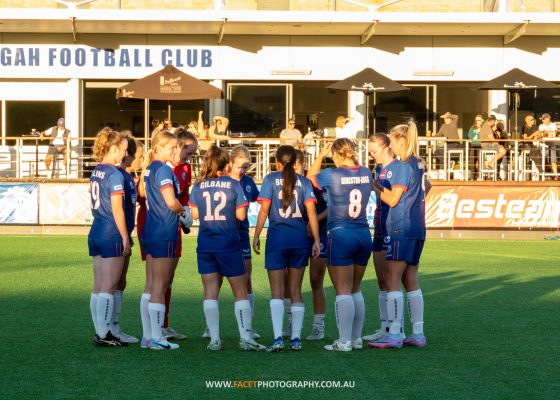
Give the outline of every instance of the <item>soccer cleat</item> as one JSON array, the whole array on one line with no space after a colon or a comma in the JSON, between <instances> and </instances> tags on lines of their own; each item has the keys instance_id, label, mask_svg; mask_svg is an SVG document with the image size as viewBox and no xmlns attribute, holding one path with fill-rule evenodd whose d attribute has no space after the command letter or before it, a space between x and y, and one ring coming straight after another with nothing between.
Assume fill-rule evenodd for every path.
<instances>
[{"instance_id":1,"label":"soccer cleat","mask_svg":"<svg viewBox=\"0 0 560 400\"><path fill-rule=\"evenodd\" d=\"M425 334L413 334L405 338L403 342L404 346L420 347L424 347L427 345L427 341L424 335Z\"/></svg>"},{"instance_id":2,"label":"soccer cleat","mask_svg":"<svg viewBox=\"0 0 560 400\"><path fill-rule=\"evenodd\" d=\"M140 342L140 347L143 348L150 348L151 343L151 339L147 339L143 337L142 338Z\"/></svg>"},{"instance_id":3,"label":"soccer cleat","mask_svg":"<svg viewBox=\"0 0 560 400\"><path fill-rule=\"evenodd\" d=\"M267 352L276 352L283 351L284 349L284 342L282 337L277 337L279 338L274 339L271 345L268 347L266 349Z\"/></svg>"},{"instance_id":4,"label":"soccer cleat","mask_svg":"<svg viewBox=\"0 0 560 400\"><path fill-rule=\"evenodd\" d=\"M376 348L395 348L400 349L403 345L403 340L400 334L388 334L383 338L375 342L369 342L367 347Z\"/></svg>"},{"instance_id":5,"label":"soccer cleat","mask_svg":"<svg viewBox=\"0 0 560 400\"><path fill-rule=\"evenodd\" d=\"M322 340L324 337L324 326L322 325L315 325L314 323L312 332L308 337L307 335L306 340L312 341L313 340Z\"/></svg>"},{"instance_id":6,"label":"soccer cleat","mask_svg":"<svg viewBox=\"0 0 560 400\"><path fill-rule=\"evenodd\" d=\"M162 331L163 336L165 339L169 339L182 340L186 338L186 335L176 332L176 330L171 327L166 327L168 328L163 328Z\"/></svg>"},{"instance_id":7,"label":"soccer cleat","mask_svg":"<svg viewBox=\"0 0 560 400\"><path fill-rule=\"evenodd\" d=\"M252 329L250 334L253 339L258 339L262 337L256 332L256 331Z\"/></svg>"},{"instance_id":8,"label":"soccer cleat","mask_svg":"<svg viewBox=\"0 0 560 400\"><path fill-rule=\"evenodd\" d=\"M379 340L383 338L387 335L387 332L381 329L378 330L372 334L368 335L362 337L362 339L368 342L374 342Z\"/></svg>"},{"instance_id":9,"label":"soccer cleat","mask_svg":"<svg viewBox=\"0 0 560 400\"><path fill-rule=\"evenodd\" d=\"M157 341L152 339L150 343L150 349L155 350L171 350L178 349L179 345L168 341L164 338L161 339Z\"/></svg>"},{"instance_id":10,"label":"soccer cleat","mask_svg":"<svg viewBox=\"0 0 560 400\"><path fill-rule=\"evenodd\" d=\"M358 339L353 339L351 343L352 347L352 349L356 350L364 348L363 347L363 342L361 338L356 338Z\"/></svg>"},{"instance_id":11,"label":"soccer cleat","mask_svg":"<svg viewBox=\"0 0 560 400\"><path fill-rule=\"evenodd\" d=\"M207 350L213 351L217 351L221 350L221 342L218 338L217 340L211 341L209 345L207 346Z\"/></svg>"},{"instance_id":12,"label":"soccer cleat","mask_svg":"<svg viewBox=\"0 0 560 400\"><path fill-rule=\"evenodd\" d=\"M202 335L202 338L209 338L211 337L210 334L208 326L207 328L206 326L205 330Z\"/></svg>"},{"instance_id":13,"label":"soccer cleat","mask_svg":"<svg viewBox=\"0 0 560 400\"><path fill-rule=\"evenodd\" d=\"M352 351L352 341L342 342L338 339L332 343L332 344L324 346L324 349L328 351L335 351L348 352Z\"/></svg>"},{"instance_id":14,"label":"soccer cleat","mask_svg":"<svg viewBox=\"0 0 560 400\"><path fill-rule=\"evenodd\" d=\"M252 339L247 340L242 338L241 338L239 343L239 347L241 350L248 351L261 351L266 349L267 348L263 345L259 344L255 341Z\"/></svg>"},{"instance_id":15,"label":"soccer cleat","mask_svg":"<svg viewBox=\"0 0 560 400\"><path fill-rule=\"evenodd\" d=\"M139 340L135 337L131 335L129 335L123 332L119 332L119 333L115 335L121 342L132 344L133 343L137 343L138 341Z\"/></svg>"},{"instance_id":16,"label":"soccer cleat","mask_svg":"<svg viewBox=\"0 0 560 400\"><path fill-rule=\"evenodd\" d=\"M297 338L290 340L290 349L294 351L301 351L302 349L302 344L301 339Z\"/></svg>"},{"instance_id":17,"label":"soccer cleat","mask_svg":"<svg viewBox=\"0 0 560 400\"><path fill-rule=\"evenodd\" d=\"M94 339L94 341L93 345L96 347L124 347L128 346L128 343L122 342L109 331L105 337L106 338L102 338L97 335Z\"/></svg>"}]
</instances>

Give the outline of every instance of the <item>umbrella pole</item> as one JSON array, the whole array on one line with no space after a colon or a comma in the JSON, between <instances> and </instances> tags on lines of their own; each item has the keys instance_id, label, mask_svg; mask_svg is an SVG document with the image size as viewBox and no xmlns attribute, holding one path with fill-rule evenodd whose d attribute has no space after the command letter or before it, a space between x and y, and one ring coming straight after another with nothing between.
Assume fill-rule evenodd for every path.
<instances>
[{"instance_id":1,"label":"umbrella pole","mask_svg":"<svg viewBox=\"0 0 560 400\"><path fill-rule=\"evenodd\" d=\"M366 126L365 138L368 138L369 136L369 101L370 95L367 93L365 93L366 98L365 105L365 114L364 112L365 120L365 128Z\"/></svg>"},{"instance_id":2,"label":"umbrella pole","mask_svg":"<svg viewBox=\"0 0 560 400\"><path fill-rule=\"evenodd\" d=\"M171 105L168 101L168 121L172 122L171 121Z\"/></svg>"}]
</instances>

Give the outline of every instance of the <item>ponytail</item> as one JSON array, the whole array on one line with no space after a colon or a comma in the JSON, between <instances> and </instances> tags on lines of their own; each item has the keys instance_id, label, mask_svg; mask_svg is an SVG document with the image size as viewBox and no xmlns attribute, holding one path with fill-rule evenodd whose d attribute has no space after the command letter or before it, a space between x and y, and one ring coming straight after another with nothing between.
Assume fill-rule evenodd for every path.
<instances>
[{"instance_id":1,"label":"ponytail","mask_svg":"<svg viewBox=\"0 0 560 400\"><path fill-rule=\"evenodd\" d=\"M276 161L280 163L283 167L282 172L283 183L282 190L282 198L284 211L290 206L293 198L297 178L294 166L296 159L296 150L291 146L283 145L278 148L276 155Z\"/></svg>"},{"instance_id":2,"label":"ponytail","mask_svg":"<svg viewBox=\"0 0 560 400\"><path fill-rule=\"evenodd\" d=\"M150 165L153 160L154 156L153 158L154 153L153 148L148 151L143 164L142 167L141 173L138 185L139 195L145 198L146 198L145 182L144 180L146 168Z\"/></svg>"},{"instance_id":3,"label":"ponytail","mask_svg":"<svg viewBox=\"0 0 560 400\"><path fill-rule=\"evenodd\" d=\"M397 125L391 129L390 134L392 134L396 137L398 141L405 140L405 152L403 161L407 160L412 156L416 154L417 150L418 137L418 133L416 125L412 120L407 124Z\"/></svg>"}]
</instances>

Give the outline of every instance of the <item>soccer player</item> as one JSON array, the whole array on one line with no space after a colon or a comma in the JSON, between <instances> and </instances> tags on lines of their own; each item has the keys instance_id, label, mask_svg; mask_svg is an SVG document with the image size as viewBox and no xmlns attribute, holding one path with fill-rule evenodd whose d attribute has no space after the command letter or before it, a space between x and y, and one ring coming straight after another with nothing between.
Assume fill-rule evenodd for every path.
<instances>
[{"instance_id":1,"label":"soccer player","mask_svg":"<svg viewBox=\"0 0 560 400\"><path fill-rule=\"evenodd\" d=\"M93 222L88 238L89 255L93 257L93 266L94 280L93 291L90 297L90 310L96 333L93 340L93 345L98 347L119 346L126 346L127 342L123 342L110 332L114 305L114 293L117 288L123 269L126 257L130 255L131 249L130 239L127 230L123 200L124 194L124 178L115 165L120 163L125 155L128 143L121 133L113 131L109 128L104 128L97 135L93 149L93 155L99 163L92 172L90 179L90 189L92 205Z\"/></svg>"},{"instance_id":2,"label":"soccer player","mask_svg":"<svg viewBox=\"0 0 560 400\"><path fill-rule=\"evenodd\" d=\"M324 337L324 322L326 297L323 285L326 268L327 228L327 213L326 191L313 187L314 194L317 200L316 209L319 226L320 246L320 252L317 258L310 257L310 275L309 275L312 292L313 306L314 313L312 329L312 333L306 337L306 340L322 340ZM301 151L296 149L296 172L301 175L305 176L307 172L305 170L305 154ZM313 245L310 226L308 223L308 236L310 239L309 247L311 251Z\"/></svg>"},{"instance_id":3,"label":"soccer player","mask_svg":"<svg viewBox=\"0 0 560 400\"><path fill-rule=\"evenodd\" d=\"M228 176L230 165L230 159L227 151L212 145L206 153L201 170L201 179L194 185L189 201L193 219L200 219L200 226L197 241L197 254L198 270L201 275L205 299L203 305L207 325L211 336L208 350L217 351L222 347L219 330L219 313L218 300L220 289L220 281L224 276L228 279L235 299L234 312L237 320L240 337L239 346L241 350L252 351L264 350L266 348L259 344L251 337L252 329L252 313L247 294L246 272L239 238L238 221L245 220L248 205L239 182Z\"/></svg>"},{"instance_id":4,"label":"soccer player","mask_svg":"<svg viewBox=\"0 0 560 400\"><path fill-rule=\"evenodd\" d=\"M140 179L139 193L146 198L146 223L142 232L141 240L146 256L146 288L141 300L141 316L143 328L143 336L140 347L158 350L178 349L179 345L170 342L163 337L162 327L165 314L165 293L172 281L177 261L178 228L179 224L178 216L184 212L183 208L178 200L179 184L172 170L166 163L174 161L177 148L177 141L175 136L167 131L161 131L152 138L152 146L147 155Z\"/></svg>"},{"instance_id":5,"label":"soccer player","mask_svg":"<svg viewBox=\"0 0 560 400\"><path fill-rule=\"evenodd\" d=\"M326 189L329 202L327 224L328 236L327 259L328 271L336 291L335 309L339 338L324 348L330 351L349 351L362 348L361 332L365 315L365 305L360 286L372 249L372 242L366 215L366 209L372 189L373 179L370 170L357 164L355 147L351 139L341 138L325 146L308 172L308 176L318 189ZM330 151L336 168L320 170L324 158Z\"/></svg>"},{"instance_id":6,"label":"soccer player","mask_svg":"<svg viewBox=\"0 0 560 400\"><path fill-rule=\"evenodd\" d=\"M137 150L137 143L130 131L123 131L122 134L128 143L126 154L118 168L122 175L124 180L124 207L126 225L131 247L134 245L131 234L135 226L137 192L133 176L127 170L135 159ZM111 331L113 335L119 338L122 342L131 343L137 343L138 339L121 331L120 326L120 316L122 307L124 291L127 283L126 278L130 260L130 255L125 257L123 269L117 288L113 294L114 300L113 313Z\"/></svg>"},{"instance_id":7,"label":"soccer player","mask_svg":"<svg viewBox=\"0 0 560 400\"><path fill-rule=\"evenodd\" d=\"M297 351L301 350L301 332L304 315L304 307L301 291L302 282L309 255L306 223L301 210L306 209L314 241L311 255L316 258L320 251L320 243L317 217L315 207L316 200L309 179L295 173L296 153L293 147L282 144L276 152L276 172L269 173L263 180L258 200L261 205L253 240L253 249L260 255L260 234L268 217L269 223L265 253L265 266L267 270L271 289L270 307L275 340L266 350L271 352L284 350L282 334L284 306L283 299L286 269L288 274L289 290L291 298L292 326L290 349Z\"/></svg>"},{"instance_id":8,"label":"soccer player","mask_svg":"<svg viewBox=\"0 0 560 400\"><path fill-rule=\"evenodd\" d=\"M386 203L382 202L379 196L376 196L376 207L374 217L373 260L379 288L378 299L381 326L375 333L362 337L367 341L376 341L384 337L388 332L389 326L387 322L387 294L384 281L385 277L384 265L384 261L386 257L386 244L384 240L387 235L386 224L387 216L390 208ZM376 171L376 182L384 187L391 189L391 183L399 169L401 162L395 158L390 146L390 141L389 136L383 133L377 133L369 136L368 146L369 152L377 164Z\"/></svg>"},{"instance_id":9,"label":"soccer player","mask_svg":"<svg viewBox=\"0 0 560 400\"><path fill-rule=\"evenodd\" d=\"M376 348L400 348L404 345L420 347L426 346L427 342L423 332L423 319L424 305L422 293L417 278L418 266L426 235L425 218L425 195L430 186L424 175L424 168L422 160L415 156L417 145L417 127L413 122L406 125L398 125L390 130L391 149L400 159L405 168L398 168L391 183L391 189L376 185L375 190L381 200L391 207L387 219L387 229L389 237L386 253L385 283L387 292L387 312L389 325L389 334L375 342L370 342L368 346ZM401 280L407 293L408 305L413 333L403 341L401 334L401 325L404 303L400 286Z\"/></svg>"},{"instance_id":10,"label":"soccer player","mask_svg":"<svg viewBox=\"0 0 560 400\"><path fill-rule=\"evenodd\" d=\"M246 198L249 203L256 201L259 195L259 191L252 177L245 175L250 165L251 157L249 149L242 144L233 148L230 153L230 163L231 171L230 176L239 182ZM251 306L252 316L254 317L254 296L252 284L252 262L251 245L249 237L249 221L247 217L239 223L239 234L244 263L246 268L247 288L248 296ZM260 338L260 335L253 330L251 336L255 339Z\"/></svg>"}]
</instances>

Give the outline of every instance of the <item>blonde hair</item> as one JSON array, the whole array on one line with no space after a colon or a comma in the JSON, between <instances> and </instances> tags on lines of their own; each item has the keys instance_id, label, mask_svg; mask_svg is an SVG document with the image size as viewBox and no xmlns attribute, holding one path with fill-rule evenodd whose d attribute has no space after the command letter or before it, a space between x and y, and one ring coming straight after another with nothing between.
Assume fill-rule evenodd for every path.
<instances>
[{"instance_id":1,"label":"blonde hair","mask_svg":"<svg viewBox=\"0 0 560 400\"><path fill-rule=\"evenodd\" d=\"M93 147L93 156L97 162L101 162L112 146L118 146L122 141L126 139L120 132L114 131L109 127L105 127L99 131L96 137Z\"/></svg>"},{"instance_id":2,"label":"blonde hair","mask_svg":"<svg viewBox=\"0 0 560 400\"><path fill-rule=\"evenodd\" d=\"M163 147L168 144L172 140L176 140L176 136L168 131L166 130L162 130L153 137L151 141L151 149L147 152L142 168L142 170L138 185L138 189L139 193L142 197L146 197L145 183L144 180L146 168L150 165L154 158L154 154L156 153L159 148Z\"/></svg>"},{"instance_id":3,"label":"blonde hair","mask_svg":"<svg viewBox=\"0 0 560 400\"><path fill-rule=\"evenodd\" d=\"M346 138L340 138L335 140L332 146L331 152L338 154L341 158L345 159L352 159L357 164L356 155L356 151L354 143L350 139Z\"/></svg>"},{"instance_id":4,"label":"blonde hair","mask_svg":"<svg viewBox=\"0 0 560 400\"><path fill-rule=\"evenodd\" d=\"M417 125L412 121L407 124L403 124L395 126L390 130L390 134L393 134L398 141L404 140L406 145L405 149L405 153L403 161L408 160L411 156L416 155L417 150L418 136Z\"/></svg>"},{"instance_id":5,"label":"blonde hair","mask_svg":"<svg viewBox=\"0 0 560 400\"><path fill-rule=\"evenodd\" d=\"M388 148L389 154L394 157L394 153L390 147L390 139L388 135L382 132L378 132L378 133L371 134L369 137L369 141L370 143L374 143L383 148Z\"/></svg>"},{"instance_id":6,"label":"blonde hair","mask_svg":"<svg viewBox=\"0 0 560 400\"><path fill-rule=\"evenodd\" d=\"M230 152L230 158L232 162L236 159L241 157L246 158L251 161L251 155L250 151L246 146L242 145L238 145L234 147L233 147Z\"/></svg>"}]
</instances>

